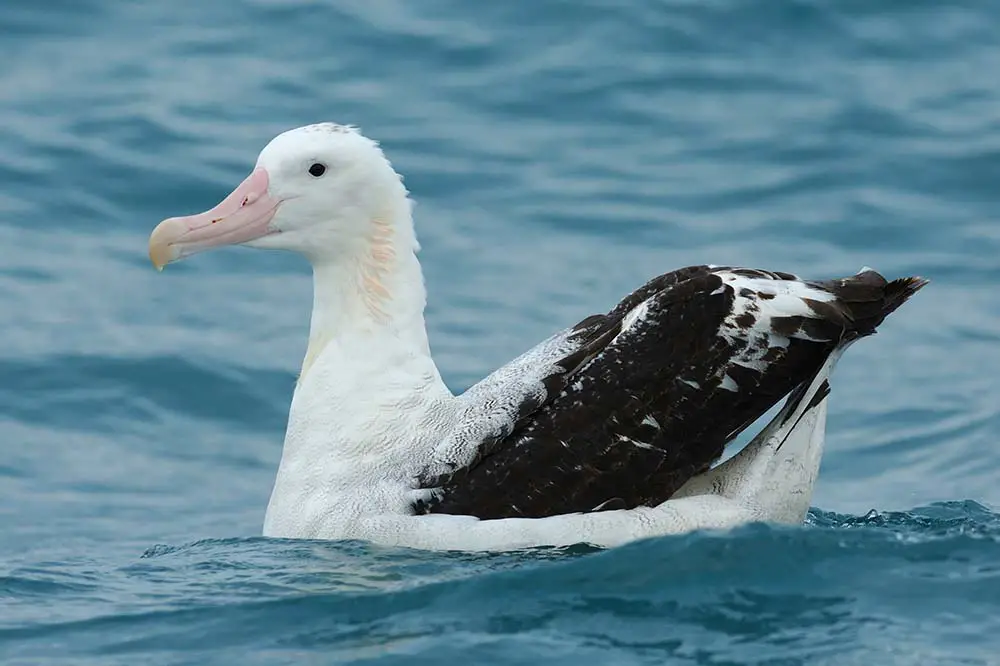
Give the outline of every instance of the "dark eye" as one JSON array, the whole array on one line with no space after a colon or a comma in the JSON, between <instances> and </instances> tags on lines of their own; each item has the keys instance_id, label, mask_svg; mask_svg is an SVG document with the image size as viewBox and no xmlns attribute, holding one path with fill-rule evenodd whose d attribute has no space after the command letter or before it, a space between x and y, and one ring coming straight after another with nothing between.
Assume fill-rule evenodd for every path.
<instances>
[{"instance_id":1,"label":"dark eye","mask_svg":"<svg viewBox=\"0 0 1000 666\"><path fill-rule=\"evenodd\" d=\"M318 178L324 174L326 170L326 166L324 164L316 162L311 165L308 170L311 175Z\"/></svg>"}]
</instances>

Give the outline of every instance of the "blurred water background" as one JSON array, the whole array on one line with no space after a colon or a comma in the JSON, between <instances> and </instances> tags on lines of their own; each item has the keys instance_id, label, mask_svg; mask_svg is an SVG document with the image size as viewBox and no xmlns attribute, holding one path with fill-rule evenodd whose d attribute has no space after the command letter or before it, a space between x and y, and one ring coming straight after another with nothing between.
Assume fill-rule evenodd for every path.
<instances>
[{"instance_id":1,"label":"blurred water background","mask_svg":"<svg viewBox=\"0 0 1000 666\"><path fill-rule=\"evenodd\" d=\"M498 4L446 0L235 0L148 2L3 0L0 13L0 664L538 663L639 664L1000 664L1000 450L1000 300L995 293L1000 274L1000 4L989 1L520 0ZM693 263L740 264L829 278L870 265L889 275L922 274L934 282L839 364L831 406L827 452L807 526L666 537L602 553L586 547L495 555L445 555L344 544L258 539L305 337L311 296L308 268L298 257L236 249L214 252L156 274L145 256L146 235L161 218L209 208L246 175L262 145L281 130L321 120L355 124L380 142L413 193L429 293L428 321L435 355L448 384L459 391L552 332L609 306L652 275Z\"/></svg>"}]
</instances>

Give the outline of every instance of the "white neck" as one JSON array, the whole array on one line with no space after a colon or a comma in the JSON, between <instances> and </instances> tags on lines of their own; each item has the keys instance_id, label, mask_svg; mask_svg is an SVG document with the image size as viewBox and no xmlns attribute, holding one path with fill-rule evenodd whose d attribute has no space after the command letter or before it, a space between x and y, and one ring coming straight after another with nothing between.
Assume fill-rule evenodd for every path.
<instances>
[{"instance_id":1,"label":"white neck","mask_svg":"<svg viewBox=\"0 0 1000 666\"><path fill-rule=\"evenodd\" d=\"M448 425L454 414L454 398L446 388L431 357L423 315L426 295L407 206L405 219L372 222L372 236L348 257L311 256L314 270L314 300L308 348L292 402L280 466L265 521L265 535L305 535L332 520L348 520L377 506L392 513L405 510L402 486L426 458L429 449Z\"/></svg>"},{"instance_id":2,"label":"white neck","mask_svg":"<svg viewBox=\"0 0 1000 666\"><path fill-rule=\"evenodd\" d=\"M318 259L313 265L314 291L309 340L300 376L300 383L330 342L360 342L367 338L388 338L393 343L390 349L371 349L370 354L402 353L431 356L423 313L426 301L426 293L419 263L413 252L404 250L402 256L394 256L388 261L377 263L367 256L343 260Z\"/></svg>"}]
</instances>

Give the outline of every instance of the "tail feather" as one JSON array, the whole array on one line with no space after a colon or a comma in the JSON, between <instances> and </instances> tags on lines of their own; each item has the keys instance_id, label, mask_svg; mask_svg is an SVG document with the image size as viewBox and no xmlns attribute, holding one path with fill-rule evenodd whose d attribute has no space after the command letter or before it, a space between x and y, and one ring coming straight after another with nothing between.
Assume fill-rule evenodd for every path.
<instances>
[{"instance_id":1,"label":"tail feather","mask_svg":"<svg viewBox=\"0 0 1000 666\"><path fill-rule=\"evenodd\" d=\"M849 322L848 331L854 337L861 337L873 334L886 317L898 308L929 282L925 279L915 276L896 279L888 281L879 273L870 269L864 269L856 275L843 279L816 282L815 285L835 295L836 301L827 305L832 307Z\"/></svg>"},{"instance_id":2,"label":"tail feather","mask_svg":"<svg viewBox=\"0 0 1000 666\"><path fill-rule=\"evenodd\" d=\"M883 313L884 317L893 312L921 289L929 283L929 280L923 278L918 276L909 277L896 279L888 283L885 290Z\"/></svg>"}]
</instances>

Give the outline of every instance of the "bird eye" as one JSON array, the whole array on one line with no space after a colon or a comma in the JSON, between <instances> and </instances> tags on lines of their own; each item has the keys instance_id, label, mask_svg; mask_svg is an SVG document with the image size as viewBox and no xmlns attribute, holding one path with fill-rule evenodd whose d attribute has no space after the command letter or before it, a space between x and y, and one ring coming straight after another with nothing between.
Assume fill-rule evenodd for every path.
<instances>
[{"instance_id":1,"label":"bird eye","mask_svg":"<svg viewBox=\"0 0 1000 666\"><path fill-rule=\"evenodd\" d=\"M318 178L324 174L326 170L326 166L324 164L316 162L311 165L308 170L311 175Z\"/></svg>"}]
</instances>

